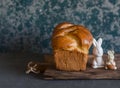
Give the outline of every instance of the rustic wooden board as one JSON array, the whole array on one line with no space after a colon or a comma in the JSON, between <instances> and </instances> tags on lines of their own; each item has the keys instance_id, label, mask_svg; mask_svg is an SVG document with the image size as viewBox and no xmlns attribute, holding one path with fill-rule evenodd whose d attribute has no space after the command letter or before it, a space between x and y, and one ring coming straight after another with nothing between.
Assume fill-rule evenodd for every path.
<instances>
[{"instance_id":1,"label":"rustic wooden board","mask_svg":"<svg viewBox=\"0 0 120 88\"><path fill-rule=\"evenodd\" d=\"M120 54L116 54L118 55L115 55L115 59L118 69L116 70L105 70L104 68L96 69L91 68L91 61L93 57L92 55L89 55L89 60L88 62L86 71L74 72L69 72L56 70L53 64L55 63L52 63L53 66L52 67L47 69L44 74L43 79L120 79ZM53 62L53 55L46 54L47 55L44 55L45 60L48 64L49 63ZM107 55L105 55L103 56L104 60L107 58Z\"/></svg>"}]
</instances>

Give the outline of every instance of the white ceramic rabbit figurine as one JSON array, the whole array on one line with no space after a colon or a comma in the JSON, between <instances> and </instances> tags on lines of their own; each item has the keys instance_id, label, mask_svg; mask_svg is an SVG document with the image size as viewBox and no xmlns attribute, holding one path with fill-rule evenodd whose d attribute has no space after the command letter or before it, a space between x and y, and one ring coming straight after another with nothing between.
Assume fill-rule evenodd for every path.
<instances>
[{"instance_id":1,"label":"white ceramic rabbit figurine","mask_svg":"<svg viewBox=\"0 0 120 88\"><path fill-rule=\"evenodd\" d=\"M117 69L116 64L114 60L115 56L114 58L114 51L112 50L108 50L107 54L108 52L108 59L106 63L105 69L116 70Z\"/></svg>"},{"instance_id":2,"label":"white ceramic rabbit figurine","mask_svg":"<svg viewBox=\"0 0 120 88\"><path fill-rule=\"evenodd\" d=\"M99 38L97 42L96 39L93 39L93 46L94 44L93 53L94 57L92 65L93 68L100 68L104 67L104 61L102 57L103 55L103 50L101 44L102 46L102 38Z\"/></svg>"}]
</instances>

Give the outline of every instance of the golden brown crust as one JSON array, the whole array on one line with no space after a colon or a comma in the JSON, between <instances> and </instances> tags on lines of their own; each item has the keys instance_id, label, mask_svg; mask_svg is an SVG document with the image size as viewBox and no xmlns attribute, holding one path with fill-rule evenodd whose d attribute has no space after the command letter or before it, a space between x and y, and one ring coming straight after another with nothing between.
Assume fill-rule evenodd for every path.
<instances>
[{"instance_id":1,"label":"golden brown crust","mask_svg":"<svg viewBox=\"0 0 120 88\"><path fill-rule=\"evenodd\" d=\"M67 22L63 22L63 23L58 24L55 28L53 32L54 35L54 32L61 30L62 28L66 28L73 25L73 24Z\"/></svg>"},{"instance_id":2,"label":"golden brown crust","mask_svg":"<svg viewBox=\"0 0 120 88\"><path fill-rule=\"evenodd\" d=\"M113 70L115 70L115 66L110 64L108 64L107 66L106 64L106 69Z\"/></svg>"},{"instance_id":3,"label":"golden brown crust","mask_svg":"<svg viewBox=\"0 0 120 88\"><path fill-rule=\"evenodd\" d=\"M88 29L83 26L79 25L75 25L67 22L63 22L63 23L58 24L55 28L53 32L52 41L52 46L54 50L64 50L73 51L77 51L81 53L81 52L85 54L88 54L88 50L90 47L92 43L93 38L91 33L90 33Z\"/></svg>"}]
</instances>

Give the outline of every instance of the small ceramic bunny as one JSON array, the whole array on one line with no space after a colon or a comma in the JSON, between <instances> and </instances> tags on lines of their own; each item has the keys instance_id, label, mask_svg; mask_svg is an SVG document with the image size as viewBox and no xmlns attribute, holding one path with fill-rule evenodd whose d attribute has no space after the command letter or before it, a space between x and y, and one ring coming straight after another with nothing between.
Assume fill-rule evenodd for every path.
<instances>
[{"instance_id":1,"label":"small ceramic bunny","mask_svg":"<svg viewBox=\"0 0 120 88\"><path fill-rule=\"evenodd\" d=\"M94 58L92 63L92 67L95 68L100 68L104 67L104 61L102 57L103 55L103 50L101 44L102 46L102 38L99 38L97 42L96 39L93 39L93 46L94 44L93 52Z\"/></svg>"},{"instance_id":2,"label":"small ceramic bunny","mask_svg":"<svg viewBox=\"0 0 120 88\"><path fill-rule=\"evenodd\" d=\"M106 63L105 69L117 70L115 69L117 69L116 64L114 60L114 51L112 50L108 50L107 54L108 52L108 59Z\"/></svg>"}]
</instances>

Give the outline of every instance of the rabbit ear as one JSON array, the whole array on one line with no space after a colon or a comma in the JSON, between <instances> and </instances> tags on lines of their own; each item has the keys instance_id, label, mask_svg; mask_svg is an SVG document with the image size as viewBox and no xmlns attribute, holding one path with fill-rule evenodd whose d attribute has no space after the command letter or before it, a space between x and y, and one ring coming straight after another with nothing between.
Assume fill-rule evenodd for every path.
<instances>
[{"instance_id":1,"label":"rabbit ear","mask_svg":"<svg viewBox=\"0 0 120 88\"><path fill-rule=\"evenodd\" d=\"M114 50L110 51L114 54L115 53Z\"/></svg>"},{"instance_id":2,"label":"rabbit ear","mask_svg":"<svg viewBox=\"0 0 120 88\"><path fill-rule=\"evenodd\" d=\"M109 49L107 53L109 56L111 52Z\"/></svg>"},{"instance_id":3,"label":"rabbit ear","mask_svg":"<svg viewBox=\"0 0 120 88\"><path fill-rule=\"evenodd\" d=\"M97 41L100 46L102 45L102 38L99 38L98 41Z\"/></svg>"},{"instance_id":4,"label":"rabbit ear","mask_svg":"<svg viewBox=\"0 0 120 88\"><path fill-rule=\"evenodd\" d=\"M108 50L107 54L108 52L108 55L113 54L114 54L114 51L112 50Z\"/></svg>"},{"instance_id":5,"label":"rabbit ear","mask_svg":"<svg viewBox=\"0 0 120 88\"><path fill-rule=\"evenodd\" d=\"M93 44L96 48L97 42L95 38L93 38L93 39Z\"/></svg>"}]
</instances>

